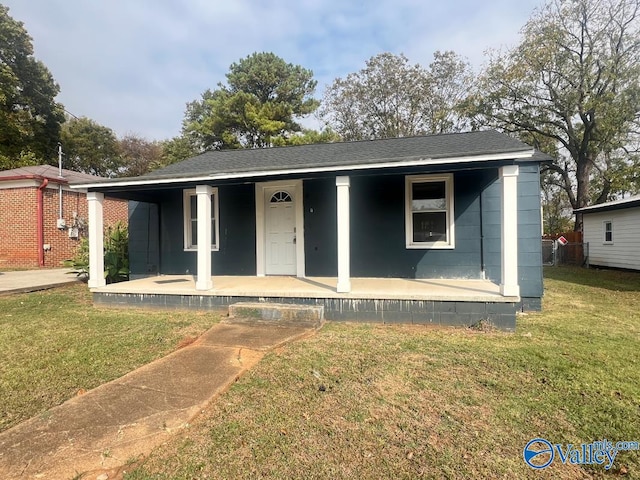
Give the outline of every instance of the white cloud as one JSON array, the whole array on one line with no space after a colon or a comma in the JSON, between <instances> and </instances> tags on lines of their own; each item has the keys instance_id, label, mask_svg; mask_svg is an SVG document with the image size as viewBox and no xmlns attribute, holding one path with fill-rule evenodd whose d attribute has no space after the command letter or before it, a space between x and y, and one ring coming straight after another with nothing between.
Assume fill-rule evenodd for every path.
<instances>
[{"instance_id":1,"label":"white cloud","mask_svg":"<svg viewBox=\"0 0 640 480\"><path fill-rule=\"evenodd\" d=\"M49 67L62 89L59 99L71 113L87 116L114 129L119 136L131 131L156 140L178 135L186 103L199 97L204 90L224 81L230 64L256 51L271 51L288 61L312 69L318 82L318 97L332 80L363 68L365 60L380 52L405 53L413 63L429 64L434 50L453 50L469 58L473 64L480 65L484 49L517 42L517 33L540 0L513 0L428 2L417 0L386 0L371 2L351 0L249 1L173 0L88 2L80 0L4 0L13 17L24 22L34 41L35 55Z\"/></svg>"}]
</instances>

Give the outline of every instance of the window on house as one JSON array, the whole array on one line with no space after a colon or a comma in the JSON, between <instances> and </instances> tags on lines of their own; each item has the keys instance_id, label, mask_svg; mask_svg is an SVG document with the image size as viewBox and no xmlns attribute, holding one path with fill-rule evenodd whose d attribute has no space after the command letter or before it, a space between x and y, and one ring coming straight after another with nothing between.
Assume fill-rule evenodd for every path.
<instances>
[{"instance_id":1,"label":"window on house","mask_svg":"<svg viewBox=\"0 0 640 480\"><path fill-rule=\"evenodd\" d=\"M453 178L451 174L446 175L420 176L406 176L406 248L454 248Z\"/></svg>"},{"instance_id":2,"label":"window on house","mask_svg":"<svg viewBox=\"0 0 640 480\"><path fill-rule=\"evenodd\" d=\"M194 188L189 190L184 190L183 207L184 205L184 249L188 251L197 251L197 196ZM218 250L219 225L218 220L218 191L215 187L211 196L211 203L212 241L211 250Z\"/></svg>"},{"instance_id":3,"label":"window on house","mask_svg":"<svg viewBox=\"0 0 640 480\"><path fill-rule=\"evenodd\" d=\"M603 243L608 244L612 244L613 242L613 228L612 221L604 221L603 224Z\"/></svg>"}]
</instances>

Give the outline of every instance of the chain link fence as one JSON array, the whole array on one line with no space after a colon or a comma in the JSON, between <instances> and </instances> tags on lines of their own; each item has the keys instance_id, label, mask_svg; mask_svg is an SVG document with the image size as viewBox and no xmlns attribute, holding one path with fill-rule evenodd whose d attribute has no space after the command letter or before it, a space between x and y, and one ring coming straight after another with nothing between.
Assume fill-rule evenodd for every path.
<instances>
[{"instance_id":1,"label":"chain link fence","mask_svg":"<svg viewBox=\"0 0 640 480\"><path fill-rule=\"evenodd\" d=\"M556 249L555 247L556 241L551 239L546 239L542 238L542 259L543 265L548 266L552 266L556 264Z\"/></svg>"},{"instance_id":2,"label":"chain link fence","mask_svg":"<svg viewBox=\"0 0 640 480\"><path fill-rule=\"evenodd\" d=\"M589 244L581 241L577 242L569 242L563 245L555 239L549 238L542 238L542 257L543 265L547 266L568 265L589 266Z\"/></svg>"}]
</instances>

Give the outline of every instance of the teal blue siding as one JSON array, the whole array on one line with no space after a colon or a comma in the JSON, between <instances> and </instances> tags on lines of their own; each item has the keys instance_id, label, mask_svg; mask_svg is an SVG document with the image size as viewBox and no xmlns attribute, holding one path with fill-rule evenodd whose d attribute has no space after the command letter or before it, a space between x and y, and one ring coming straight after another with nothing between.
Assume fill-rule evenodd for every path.
<instances>
[{"instance_id":1,"label":"teal blue siding","mask_svg":"<svg viewBox=\"0 0 640 480\"><path fill-rule=\"evenodd\" d=\"M366 174L351 176L350 202L351 234L351 276L357 277L446 278L482 278L483 267L487 278L497 283L501 282L501 191L497 168L454 172L455 249L406 249L405 240L405 174L378 175ZM168 189L153 192L157 201L153 204L136 204L132 209L130 227L131 268L134 276L154 273L173 274L196 273L196 252L184 252L183 189ZM219 205L220 251L212 253L212 270L215 275L256 275L255 188L254 184L218 185ZM337 276L337 226L335 177L304 180L304 227L306 276ZM521 164L518 180L519 279L522 298L539 299L542 295L542 276L540 230L539 168L537 163Z\"/></svg>"},{"instance_id":2,"label":"teal blue siding","mask_svg":"<svg viewBox=\"0 0 640 480\"><path fill-rule=\"evenodd\" d=\"M483 252L485 267L485 277L499 284L501 277L501 193L500 184L498 176L498 169L494 169L485 173L486 183L481 193L482 197L483 211L482 218L484 238L483 247Z\"/></svg>"},{"instance_id":3,"label":"teal blue siding","mask_svg":"<svg viewBox=\"0 0 640 480\"><path fill-rule=\"evenodd\" d=\"M351 213L351 273L353 277L450 278L481 278L483 263L486 277L499 284L501 280L501 191L497 168L488 170L463 171L454 173L455 249L407 249L405 243L405 175L352 176L350 193ZM305 181L305 220L306 272L308 276L335 276L337 272L335 178ZM542 294L542 281L539 198L539 173L537 164L525 164L520 166L518 207L519 213L519 280L523 297L539 298Z\"/></svg>"},{"instance_id":4,"label":"teal blue siding","mask_svg":"<svg viewBox=\"0 0 640 480\"><path fill-rule=\"evenodd\" d=\"M159 270L160 247L159 242L159 220L158 205L151 203L129 201L129 261L131 274L129 275L133 279L158 274Z\"/></svg>"},{"instance_id":5,"label":"teal blue siding","mask_svg":"<svg viewBox=\"0 0 640 480\"><path fill-rule=\"evenodd\" d=\"M520 165L518 180L518 266L521 297L541 298L543 292L542 277L542 270L540 198L539 167L537 163ZM485 233L484 252L487 277L497 283L501 281L501 188L497 170L493 174L494 180L482 193L483 211L483 228Z\"/></svg>"},{"instance_id":6,"label":"teal blue siding","mask_svg":"<svg viewBox=\"0 0 640 480\"><path fill-rule=\"evenodd\" d=\"M395 175L351 177L351 272L354 277L450 278L481 278L479 190L483 174L476 171L454 173L455 249L407 249L405 233L405 175Z\"/></svg>"},{"instance_id":7,"label":"teal blue siding","mask_svg":"<svg viewBox=\"0 0 640 480\"><path fill-rule=\"evenodd\" d=\"M305 262L305 272L307 276L337 276L337 207L335 177L331 178L307 180L303 181L304 212Z\"/></svg>"},{"instance_id":8,"label":"teal blue siding","mask_svg":"<svg viewBox=\"0 0 640 480\"><path fill-rule=\"evenodd\" d=\"M194 252L184 252L184 240L183 193L183 189L176 189L163 192L162 199L159 205L160 213L160 233L161 255L161 274L175 274L196 273L196 258Z\"/></svg>"},{"instance_id":9,"label":"teal blue siding","mask_svg":"<svg viewBox=\"0 0 640 480\"><path fill-rule=\"evenodd\" d=\"M520 292L522 298L541 298L543 293L543 282L541 240L540 182L539 163L522 164L519 169L518 186L518 214L519 218L518 225L518 259Z\"/></svg>"},{"instance_id":10,"label":"teal blue siding","mask_svg":"<svg viewBox=\"0 0 640 480\"><path fill-rule=\"evenodd\" d=\"M147 274L142 249L143 244L159 245L158 272L164 274L196 273L197 252L193 251L184 252L183 189L169 189L158 192L157 203L153 208L159 220L146 224L142 210L135 214L130 225L130 248L132 252L131 272L135 276ZM256 275L255 230L255 187L251 184L246 185L223 185L218 187L219 203L219 251L212 252L212 272L216 275Z\"/></svg>"},{"instance_id":11,"label":"teal blue siding","mask_svg":"<svg viewBox=\"0 0 640 480\"><path fill-rule=\"evenodd\" d=\"M404 254L404 176L378 176L376 177L352 177L350 193L351 263L351 275L355 277L411 277L415 275L411 269L411 260L407 260ZM413 261L415 271L417 261Z\"/></svg>"},{"instance_id":12,"label":"teal blue siding","mask_svg":"<svg viewBox=\"0 0 640 480\"><path fill-rule=\"evenodd\" d=\"M213 252L213 265L212 270L214 275L256 275L256 243L255 188L254 184L244 184L242 185L224 185L219 187L220 247L219 252Z\"/></svg>"}]
</instances>

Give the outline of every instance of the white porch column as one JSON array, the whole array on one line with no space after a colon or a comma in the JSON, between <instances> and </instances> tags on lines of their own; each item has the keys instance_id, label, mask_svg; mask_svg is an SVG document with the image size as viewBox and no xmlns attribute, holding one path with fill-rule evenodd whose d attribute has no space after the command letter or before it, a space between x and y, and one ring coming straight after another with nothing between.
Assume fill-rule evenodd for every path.
<instances>
[{"instance_id":1,"label":"white porch column","mask_svg":"<svg viewBox=\"0 0 640 480\"><path fill-rule=\"evenodd\" d=\"M211 186L205 185L196 185L197 205L197 267L196 290L208 290L213 287L211 276L211 258L212 233L211 216L211 197L213 190Z\"/></svg>"},{"instance_id":2,"label":"white porch column","mask_svg":"<svg viewBox=\"0 0 640 480\"><path fill-rule=\"evenodd\" d=\"M88 286L91 288L97 288L105 286L106 282L104 274L104 256L103 209L104 193L87 191L88 211L88 228L89 250L89 277Z\"/></svg>"},{"instance_id":3,"label":"white porch column","mask_svg":"<svg viewBox=\"0 0 640 480\"><path fill-rule=\"evenodd\" d=\"M503 296L520 296L518 280L518 211L517 202L518 198L517 187L517 182L519 171L519 167L515 165L500 167L501 193L501 259L502 273L501 278L500 291Z\"/></svg>"},{"instance_id":4,"label":"white porch column","mask_svg":"<svg viewBox=\"0 0 640 480\"><path fill-rule=\"evenodd\" d=\"M346 293L351 291L350 274L350 217L349 212L350 178L347 176L336 176L337 198L337 238L338 260L338 270L337 293Z\"/></svg>"}]
</instances>

